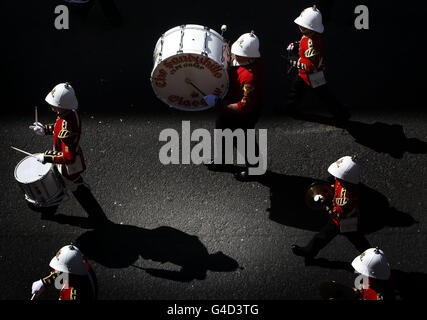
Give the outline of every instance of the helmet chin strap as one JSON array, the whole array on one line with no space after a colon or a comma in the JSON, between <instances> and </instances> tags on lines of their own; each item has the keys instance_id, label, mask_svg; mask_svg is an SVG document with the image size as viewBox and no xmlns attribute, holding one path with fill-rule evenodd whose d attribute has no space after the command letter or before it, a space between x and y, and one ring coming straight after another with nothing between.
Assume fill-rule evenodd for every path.
<instances>
[{"instance_id":1,"label":"helmet chin strap","mask_svg":"<svg viewBox=\"0 0 427 320\"><path fill-rule=\"evenodd\" d=\"M232 64L234 66L244 66L249 64L252 63L253 60L252 59L244 63L240 63L235 59L233 59Z\"/></svg>"}]
</instances>

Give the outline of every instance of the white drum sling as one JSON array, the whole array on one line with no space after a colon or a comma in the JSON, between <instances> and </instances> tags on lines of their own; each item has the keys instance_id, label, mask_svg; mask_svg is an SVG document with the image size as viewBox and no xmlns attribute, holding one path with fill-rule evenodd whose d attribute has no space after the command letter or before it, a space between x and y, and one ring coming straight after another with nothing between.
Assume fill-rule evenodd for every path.
<instances>
[{"instance_id":1,"label":"white drum sling","mask_svg":"<svg viewBox=\"0 0 427 320\"><path fill-rule=\"evenodd\" d=\"M68 196L64 188L64 185L62 179L54 169L54 165L49 163L43 164L37 161L36 157L28 156L20 161L15 168L14 175L16 180L23 191L26 199L28 202L37 207L47 207L57 205L64 201Z\"/></svg>"},{"instance_id":2,"label":"white drum sling","mask_svg":"<svg viewBox=\"0 0 427 320\"><path fill-rule=\"evenodd\" d=\"M198 111L210 108L203 99L204 95L213 94L223 98L227 93L229 84L228 71L230 56L229 46L220 34L210 28L198 25L189 24L172 28L162 35L155 47L153 59L154 65L151 75L151 83L156 96L171 107L181 110L190 111Z\"/></svg>"}]
</instances>

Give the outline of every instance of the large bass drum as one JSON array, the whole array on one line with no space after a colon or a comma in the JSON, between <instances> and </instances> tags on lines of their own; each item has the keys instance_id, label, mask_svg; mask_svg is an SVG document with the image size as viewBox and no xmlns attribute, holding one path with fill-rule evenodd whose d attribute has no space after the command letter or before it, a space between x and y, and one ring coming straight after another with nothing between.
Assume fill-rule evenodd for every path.
<instances>
[{"instance_id":1,"label":"large bass drum","mask_svg":"<svg viewBox=\"0 0 427 320\"><path fill-rule=\"evenodd\" d=\"M228 69L230 57L230 48L221 35L210 28L198 25L190 24L172 28L162 35L155 47L153 58L154 65L151 75L151 83L156 96L169 106L180 110L191 111L198 111L210 108L203 99L203 95L213 94L223 98L227 93L229 84Z\"/></svg>"}]
</instances>

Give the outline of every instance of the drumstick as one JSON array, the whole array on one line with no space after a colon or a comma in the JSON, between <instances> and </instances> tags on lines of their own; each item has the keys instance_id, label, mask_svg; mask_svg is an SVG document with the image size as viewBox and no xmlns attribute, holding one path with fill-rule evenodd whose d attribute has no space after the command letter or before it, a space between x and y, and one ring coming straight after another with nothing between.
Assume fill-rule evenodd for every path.
<instances>
[{"instance_id":1,"label":"drumstick","mask_svg":"<svg viewBox=\"0 0 427 320\"><path fill-rule=\"evenodd\" d=\"M34 300L34 299L36 295L37 294L33 294L30 300Z\"/></svg>"},{"instance_id":2,"label":"drumstick","mask_svg":"<svg viewBox=\"0 0 427 320\"><path fill-rule=\"evenodd\" d=\"M30 153L15 147L11 146L11 148L15 150L30 156L35 157L36 157L36 156Z\"/></svg>"},{"instance_id":3,"label":"drumstick","mask_svg":"<svg viewBox=\"0 0 427 320\"><path fill-rule=\"evenodd\" d=\"M206 96L206 94L197 87L190 79L186 78L185 77L185 81L186 83L191 85L192 86L200 93L204 96Z\"/></svg>"},{"instance_id":4,"label":"drumstick","mask_svg":"<svg viewBox=\"0 0 427 320\"><path fill-rule=\"evenodd\" d=\"M38 119L38 113L37 106L35 106L35 121L37 125Z\"/></svg>"}]
</instances>

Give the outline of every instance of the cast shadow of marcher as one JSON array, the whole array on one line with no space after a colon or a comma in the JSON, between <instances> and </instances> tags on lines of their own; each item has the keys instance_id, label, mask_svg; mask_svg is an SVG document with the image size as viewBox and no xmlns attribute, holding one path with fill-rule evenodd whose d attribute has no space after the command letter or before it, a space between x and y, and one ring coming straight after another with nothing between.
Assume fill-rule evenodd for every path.
<instances>
[{"instance_id":1,"label":"cast shadow of marcher","mask_svg":"<svg viewBox=\"0 0 427 320\"><path fill-rule=\"evenodd\" d=\"M92 228L103 225L108 222L108 219L102 208L94 196L91 191L87 186L81 185L72 193L74 197L86 212L88 216L87 218L83 217L71 216L60 214L55 214L58 207L54 207L48 208L41 210L43 220L48 220L56 222L62 224L68 224L78 226L82 228Z\"/></svg>"},{"instance_id":2,"label":"cast shadow of marcher","mask_svg":"<svg viewBox=\"0 0 427 320\"><path fill-rule=\"evenodd\" d=\"M305 202L305 195L310 185L317 180L305 177L286 175L267 171L266 175L257 177L257 181L270 188L270 219L276 222L286 225L318 232L326 223L329 218L327 213L323 211L315 211L308 208ZM360 229L362 233L367 234L377 231L387 226L394 227L408 227L417 222L408 214L400 211L390 206L386 197L379 192L363 184L360 184L359 195L359 204L361 224ZM327 179L331 182L332 178Z\"/></svg>"},{"instance_id":3,"label":"cast shadow of marcher","mask_svg":"<svg viewBox=\"0 0 427 320\"><path fill-rule=\"evenodd\" d=\"M318 123L337 127L345 130L356 140L354 141L379 153L386 153L394 158L401 159L406 152L417 154L427 154L427 142L414 138L407 138L401 125L397 124L389 124L380 122L376 122L372 124L363 123L358 121L340 121L336 119L315 114L301 113L292 117L296 118L295 119Z\"/></svg>"},{"instance_id":4,"label":"cast shadow of marcher","mask_svg":"<svg viewBox=\"0 0 427 320\"><path fill-rule=\"evenodd\" d=\"M425 289L427 285L427 274L419 272L406 272L394 269L391 269L391 278L394 284L396 295L397 300L408 300L406 301L420 300L425 298ZM333 261L322 258L317 258L312 261L312 265L319 267L324 268L335 270L344 270L350 272L354 277L354 268L352 267L350 262L337 261Z\"/></svg>"},{"instance_id":5,"label":"cast shadow of marcher","mask_svg":"<svg viewBox=\"0 0 427 320\"><path fill-rule=\"evenodd\" d=\"M327 222L329 218L327 213L323 211L314 211L307 207L305 200L306 193L312 183L320 180L307 177L288 175L267 171L264 175L251 177L251 181L259 183L269 188L270 192L270 208L267 209L270 219L276 222L284 225L306 230L315 231L319 231ZM395 227L408 227L417 222L408 214L401 212L390 206L386 197L377 191L361 183L359 193L359 204L361 219L361 229L362 233L367 234L380 230L386 226ZM239 170L239 166L224 166L224 172L236 173ZM327 178L332 185L333 177Z\"/></svg>"},{"instance_id":6,"label":"cast shadow of marcher","mask_svg":"<svg viewBox=\"0 0 427 320\"><path fill-rule=\"evenodd\" d=\"M181 282L188 282L196 279L201 280L206 278L207 271L226 272L236 271L240 267L235 260L221 252L210 254L207 249L197 237L167 226L163 226L153 229L147 229L134 226L109 223L99 228L86 232L77 239L75 244L85 255L89 259L110 268L125 268L131 266L141 269L153 276ZM180 267L179 271L170 270L159 268L146 268L134 265L140 257L145 259L163 263L169 262Z\"/></svg>"}]
</instances>

